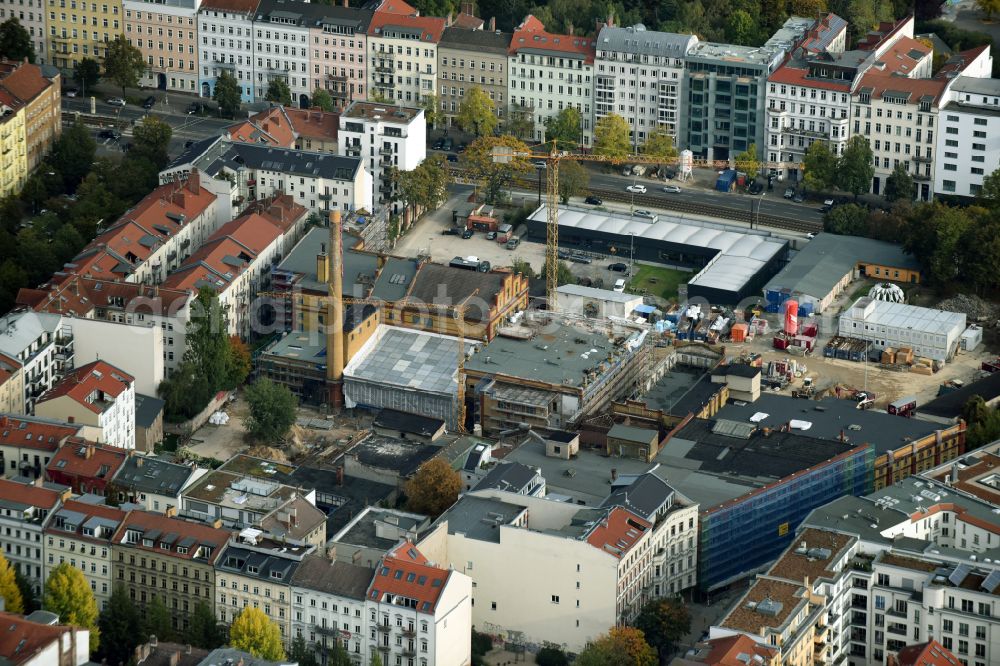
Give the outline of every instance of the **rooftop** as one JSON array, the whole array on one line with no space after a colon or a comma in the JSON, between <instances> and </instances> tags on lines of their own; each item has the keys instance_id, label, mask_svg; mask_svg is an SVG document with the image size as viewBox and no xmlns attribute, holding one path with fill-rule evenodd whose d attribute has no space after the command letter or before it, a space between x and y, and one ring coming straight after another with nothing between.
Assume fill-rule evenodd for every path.
<instances>
[{"instance_id":1,"label":"rooftop","mask_svg":"<svg viewBox=\"0 0 1000 666\"><path fill-rule=\"evenodd\" d=\"M367 599L381 603L390 603L387 594L395 599L392 603L399 603L400 597L408 602L407 605L420 613L431 614L435 613L438 600L452 572L431 565L412 543L405 541L390 552L382 561L368 590Z\"/></svg>"},{"instance_id":2,"label":"rooftop","mask_svg":"<svg viewBox=\"0 0 1000 666\"><path fill-rule=\"evenodd\" d=\"M795 582L804 582L807 578L811 583L823 577L832 579L835 572L833 568L836 562L841 559L842 552L857 540L853 537L837 532L812 528L805 528L796 534L792 547L788 547L768 571L768 576Z\"/></svg>"},{"instance_id":3,"label":"rooftop","mask_svg":"<svg viewBox=\"0 0 1000 666\"><path fill-rule=\"evenodd\" d=\"M69 424L36 417L0 415L0 445L18 448L36 449L52 452L56 451L65 439L75 436L81 431L82 426Z\"/></svg>"},{"instance_id":4,"label":"rooftop","mask_svg":"<svg viewBox=\"0 0 1000 666\"><path fill-rule=\"evenodd\" d=\"M63 497L62 493L52 489L32 484L27 484L5 478L0 480L0 506L12 512L11 516L16 516L32 508L36 508L45 511L49 511L55 508Z\"/></svg>"},{"instance_id":5,"label":"rooftop","mask_svg":"<svg viewBox=\"0 0 1000 666\"><path fill-rule=\"evenodd\" d=\"M390 409L383 409L378 412L373 422L373 427L413 434L424 437L429 437L439 432L445 426L444 421L438 419Z\"/></svg>"},{"instance_id":6,"label":"rooftop","mask_svg":"<svg viewBox=\"0 0 1000 666\"><path fill-rule=\"evenodd\" d=\"M928 334L947 335L957 329L959 333L965 329L966 321L966 314L921 307L902 303L895 303L873 299L866 296L857 300L849 309L845 310L842 316L847 315L854 319L863 319L866 326L871 327L880 326L910 329Z\"/></svg>"},{"instance_id":7,"label":"rooftop","mask_svg":"<svg viewBox=\"0 0 1000 666\"><path fill-rule=\"evenodd\" d=\"M754 582L735 607L720 621L718 626L759 636L762 627L779 628L785 623L799 604L804 602L804 589L801 585L759 577Z\"/></svg>"},{"instance_id":8,"label":"rooftop","mask_svg":"<svg viewBox=\"0 0 1000 666\"><path fill-rule=\"evenodd\" d=\"M136 455L128 457L114 478L115 482L130 490L147 493L177 497L184 486L195 472L194 468L169 462L153 457Z\"/></svg>"},{"instance_id":9,"label":"rooftop","mask_svg":"<svg viewBox=\"0 0 1000 666\"><path fill-rule=\"evenodd\" d=\"M414 542L419 541L430 522L427 516L390 509L375 507L367 507L344 528L331 538L332 542L384 551L388 551L398 544L404 535Z\"/></svg>"},{"instance_id":10,"label":"rooftop","mask_svg":"<svg viewBox=\"0 0 1000 666\"><path fill-rule=\"evenodd\" d=\"M606 301L627 304L642 300L642 296L606 289L602 289L575 284L560 285L557 289L557 293L596 299Z\"/></svg>"},{"instance_id":11,"label":"rooftop","mask_svg":"<svg viewBox=\"0 0 1000 666\"><path fill-rule=\"evenodd\" d=\"M233 13L246 14L251 14L255 13L260 1L261 0L203 0L201 7L207 10L214 10Z\"/></svg>"},{"instance_id":12,"label":"rooftop","mask_svg":"<svg viewBox=\"0 0 1000 666\"><path fill-rule=\"evenodd\" d=\"M217 560L216 567L219 572L230 572L265 581L276 580L290 582L299 562L310 549L299 546L276 546L272 549L269 541L264 548L259 547L247 548L232 543L225 548Z\"/></svg>"},{"instance_id":13,"label":"rooftop","mask_svg":"<svg viewBox=\"0 0 1000 666\"><path fill-rule=\"evenodd\" d=\"M458 339L448 336L384 325L379 325L375 333L353 357L344 370L344 378L396 387L405 387L431 393L453 395L457 394Z\"/></svg>"},{"instance_id":14,"label":"rooftop","mask_svg":"<svg viewBox=\"0 0 1000 666\"><path fill-rule=\"evenodd\" d=\"M438 43L448 22L443 18L420 16L390 12L377 11L369 24L368 33L369 37L392 37L401 36L425 43Z\"/></svg>"},{"instance_id":15,"label":"rooftop","mask_svg":"<svg viewBox=\"0 0 1000 666\"><path fill-rule=\"evenodd\" d=\"M165 171L191 164L211 178L225 170L236 172L242 168L278 172L291 175L346 181L353 181L361 167L360 159L321 152L298 150L248 143L218 140L210 144L203 142L192 146L167 166Z\"/></svg>"},{"instance_id":16,"label":"rooftop","mask_svg":"<svg viewBox=\"0 0 1000 666\"><path fill-rule=\"evenodd\" d=\"M0 626L4 627L0 635L0 660L3 664L13 666L26 663L40 663L37 654L55 642L60 642L62 635L75 630L72 626L50 625L30 621L21 616L5 612L0 612ZM61 646L55 653L63 654Z\"/></svg>"},{"instance_id":17,"label":"rooftop","mask_svg":"<svg viewBox=\"0 0 1000 666\"><path fill-rule=\"evenodd\" d=\"M390 104L364 101L353 101L341 114L342 119L361 119L371 121L380 121L384 123L409 124L423 114L423 108L399 106Z\"/></svg>"},{"instance_id":18,"label":"rooftop","mask_svg":"<svg viewBox=\"0 0 1000 666\"><path fill-rule=\"evenodd\" d=\"M711 373L703 369L681 365L676 365L663 375L650 390L640 398L649 408L661 410L668 414L681 415L698 412L724 386L711 382Z\"/></svg>"},{"instance_id":19,"label":"rooftop","mask_svg":"<svg viewBox=\"0 0 1000 666\"><path fill-rule=\"evenodd\" d=\"M471 271L444 265L426 262L419 265L407 292L406 302L427 307L441 304L449 307L468 306L463 315L466 321L488 321L489 315L487 308L494 307L503 292L507 283L516 279L513 273Z\"/></svg>"},{"instance_id":20,"label":"rooftop","mask_svg":"<svg viewBox=\"0 0 1000 666\"><path fill-rule=\"evenodd\" d=\"M365 599L367 589L375 575L375 570L339 561L331 561L317 554L306 555L292 575L291 585L360 601Z\"/></svg>"},{"instance_id":21,"label":"rooftop","mask_svg":"<svg viewBox=\"0 0 1000 666\"><path fill-rule=\"evenodd\" d=\"M286 661L272 661L257 657L241 650L229 647L223 647L212 650L199 664L199 666L231 666L235 665L244 666L285 666Z\"/></svg>"},{"instance_id":22,"label":"rooftop","mask_svg":"<svg viewBox=\"0 0 1000 666\"><path fill-rule=\"evenodd\" d=\"M104 361L97 360L74 369L65 375L54 386L39 397L38 402L43 403L62 397L67 397L95 414L100 414L113 406L116 399L134 384L134 377Z\"/></svg>"},{"instance_id":23,"label":"rooftop","mask_svg":"<svg viewBox=\"0 0 1000 666\"><path fill-rule=\"evenodd\" d=\"M329 251L329 228L317 227L309 230L282 261L276 270L299 276L294 287L309 291L327 293L327 284L316 279L317 257L322 251ZM345 239L345 248L343 252L343 295L361 298L367 297L369 286L374 282L378 269L378 256L348 248Z\"/></svg>"},{"instance_id":24,"label":"rooftop","mask_svg":"<svg viewBox=\"0 0 1000 666\"><path fill-rule=\"evenodd\" d=\"M280 510L269 514L261 520L260 526L270 537L291 543L305 540L326 522L326 514L300 495L280 506Z\"/></svg>"},{"instance_id":25,"label":"rooftop","mask_svg":"<svg viewBox=\"0 0 1000 666\"><path fill-rule=\"evenodd\" d=\"M266 514L282 505L296 495L296 489L269 479L217 469L208 472L193 484L184 490L185 498L214 505L246 511L254 511Z\"/></svg>"},{"instance_id":26,"label":"rooftop","mask_svg":"<svg viewBox=\"0 0 1000 666\"><path fill-rule=\"evenodd\" d=\"M961 417L964 406L971 397L977 395L983 398L987 403L1000 397L1000 372L994 372L980 379L968 383L958 389L944 393L924 404L918 405L918 413L944 418L955 419Z\"/></svg>"},{"instance_id":27,"label":"rooftop","mask_svg":"<svg viewBox=\"0 0 1000 666\"><path fill-rule=\"evenodd\" d=\"M527 512L526 508L497 499L466 494L461 496L458 500L441 518L448 520L448 531L450 535L460 534L469 539L500 543L500 525L511 525Z\"/></svg>"},{"instance_id":28,"label":"rooftop","mask_svg":"<svg viewBox=\"0 0 1000 666\"><path fill-rule=\"evenodd\" d=\"M961 661L946 648L935 640L929 642L903 647L896 655L898 666L960 666Z\"/></svg>"},{"instance_id":29,"label":"rooftop","mask_svg":"<svg viewBox=\"0 0 1000 666\"><path fill-rule=\"evenodd\" d=\"M472 30L462 27L452 26L445 29L439 43L439 49L451 47L463 50L473 46L476 51L506 56L513 34L497 31Z\"/></svg>"},{"instance_id":30,"label":"rooftop","mask_svg":"<svg viewBox=\"0 0 1000 666\"><path fill-rule=\"evenodd\" d=\"M308 488L316 489L317 505L328 512L327 523L327 535L334 535L366 507L385 501L389 503L397 491L396 486L381 483L340 473L336 469L308 466L300 466L291 474L294 482Z\"/></svg>"},{"instance_id":31,"label":"rooftop","mask_svg":"<svg viewBox=\"0 0 1000 666\"><path fill-rule=\"evenodd\" d=\"M471 490L495 489L520 494L534 494L532 484L538 474L537 470L515 462L502 462L493 466L486 475Z\"/></svg>"},{"instance_id":32,"label":"rooftop","mask_svg":"<svg viewBox=\"0 0 1000 666\"><path fill-rule=\"evenodd\" d=\"M50 475L56 473L91 479L101 479L109 482L124 464L127 457L127 451L117 447L97 445L82 441L78 443L68 443L57 451L48 464L47 470Z\"/></svg>"},{"instance_id":33,"label":"rooftop","mask_svg":"<svg viewBox=\"0 0 1000 666\"><path fill-rule=\"evenodd\" d=\"M609 431L607 436L610 438L620 439L631 442L647 445L654 439L659 440L659 435L658 430L654 429L632 426L619 423L615 423Z\"/></svg>"},{"instance_id":34,"label":"rooftop","mask_svg":"<svg viewBox=\"0 0 1000 666\"><path fill-rule=\"evenodd\" d=\"M967 494L1000 507L1000 455L995 451L987 451L981 449L967 454L961 458L941 467L938 472L930 471L924 472L923 476L952 487L956 490Z\"/></svg>"},{"instance_id":35,"label":"rooftop","mask_svg":"<svg viewBox=\"0 0 1000 666\"><path fill-rule=\"evenodd\" d=\"M613 484L611 493L601 506L621 506L653 524L656 520L659 512L665 507L670 507L673 503L675 492L664 480L653 473L649 472L633 478L632 482L626 485L623 478L619 477L619 484Z\"/></svg>"},{"instance_id":36,"label":"rooftop","mask_svg":"<svg viewBox=\"0 0 1000 666\"><path fill-rule=\"evenodd\" d=\"M293 148L295 137L291 121L284 107L280 105L274 105L267 109L252 115L246 120L228 127L225 130L230 140L234 141Z\"/></svg>"},{"instance_id":37,"label":"rooftop","mask_svg":"<svg viewBox=\"0 0 1000 666\"><path fill-rule=\"evenodd\" d=\"M74 534L77 539L101 543L110 543L113 536L127 515L127 511L107 505L90 503L76 500L66 500L54 514L46 528L46 532L67 533Z\"/></svg>"},{"instance_id":38,"label":"rooftop","mask_svg":"<svg viewBox=\"0 0 1000 666\"><path fill-rule=\"evenodd\" d=\"M226 546L231 534L228 530L220 529L198 522L184 520L146 511L132 510L126 517L113 538L115 544L126 544L132 547L186 560L203 560L212 565L216 562ZM136 535L134 542L131 535Z\"/></svg>"},{"instance_id":39,"label":"rooftop","mask_svg":"<svg viewBox=\"0 0 1000 666\"><path fill-rule=\"evenodd\" d=\"M440 451L440 447L376 434L370 434L347 451L346 455L356 459L360 463L369 467L394 471L401 477L405 478L410 476L425 462L431 459Z\"/></svg>"},{"instance_id":40,"label":"rooftop","mask_svg":"<svg viewBox=\"0 0 1000 666\"><path fill-rule=\"evenodd\" d=\"M46 346L41 344L37 350L30 350L31 346L44 334L54 336L61 323L62 319L59 315L26 311L19 311L0 316L0 352L25 362L30 358L34 356ZM27 354L27 358L22 358L22 354Z\"/></svg>"},{"instance_id":41,"label":"rooftop","mask_svg":"<svg viewBox=\"0 0 1000 666\"><path fill-rule=\"evenodd\" d=\"M667 57L681 60L691 47L698 42L697 36L647 30L644 25L638 24L633 26L624 27L605 25L601 28L596 41L597 50Z\"/></svg>"},{"instance_id":42,"label":"rooftop","mask_svg":"<svg viewBox=\"0 0 1000 666\"><path fill-rule=\"evenodd\" d=\"M773 663L772 661L778 654L778 649L761 645L742 633L729 636L708 640L697 643L682 657L678 657L670 662L671 666L693 666L697 664L706 664L710 666L748 666L754 662L763 665ZM759 656L763 660L758 662L750 661Z\"/></svg>"},{"instance_id":43,"label":"rooftop","mask_svg":"<svg viewBox=\"0 0 1000 666\"><path fill-rule=\"evenodd\" d=\"M162 316L178 315L183 314L186 302L193 298L189 292L150 285L81 277L60 271L53 275L50 281L34 289L23 288L18 292L17 303L29 307L37 312L44 312L56 314L70 314L88 318L95 308L118 311L128 309L130 313L147 313Z\"/></svg>"},{"instance_id":44,"label":"rooftop","mask_svg":"<svg viewBox=\"0 0 1000 666\"><path fill-rule=\"evenodd\" d=\"M159 398L136 393L135 396L135 425L140 428L143 427L147 428L152 426L158 416L163 412L165 405L165 401Z\"/></svg>"},{"instance_id":45,"label":"rooftop","mask_svg":"<svg viewBox=\"0 0 1000 666\"><path fill-rule=\"evenodd\" d=\"M508 53L512 55L522 52L530 54L551 55L556 54L565 58L574 58L584 60L586 64L593 64L596 44L594 39L569 35L561 35L548 33L541 21L532 15L528 15L515 29L511 40Z\"/></svg>"},{"instance_id":46,"label":"rooftop","mask_svg":"<svg viewBox=\"0 0 1000 666\"><path fill-rule=\"evenodd\" d=\"M597 522L587 533L586 540L590 545L612 555L618 559L622 559L625 555L653 525L640 518L628 510L620 506L613 506L602 520Z\"/></svg>"},{"instance_id":47,"label":"rooftop","mask_svg":"<svg viewBox=\"0 0 1000 666\"><path fill-rule=\"evenodd\" d=\"M395 302L404 298L413 284L413 280L421 263L415 259L392 257L388 257L385 263L379 271L371 291L370 298L390 302Z\"/></svg>"}]
</instances>

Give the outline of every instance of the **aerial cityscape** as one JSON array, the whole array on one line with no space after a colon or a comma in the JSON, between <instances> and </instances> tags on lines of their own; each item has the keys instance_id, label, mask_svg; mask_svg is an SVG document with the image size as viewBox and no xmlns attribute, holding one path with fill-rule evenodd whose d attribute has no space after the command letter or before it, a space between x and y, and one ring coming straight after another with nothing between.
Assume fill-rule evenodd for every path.
<instances>
[{"instance_id":1,"label":"aerial cityscape","mask_svg":"<svg viewBox=\"0 0 1000 666\"><path fill-rule=\"evenodd\" d=\"M994 60L1000 1L694 0L576 0L0 0L0 622L0 664L18 666L994 666L1000 663L1000 60Z\"/></svg>"}]
</instances>

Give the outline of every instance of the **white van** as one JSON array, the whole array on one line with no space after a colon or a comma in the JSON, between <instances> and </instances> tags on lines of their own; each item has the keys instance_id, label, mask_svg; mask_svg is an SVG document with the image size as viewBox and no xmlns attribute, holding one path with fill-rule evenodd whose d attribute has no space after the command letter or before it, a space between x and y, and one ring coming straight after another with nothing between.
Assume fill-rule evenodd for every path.
<instances>
[{"instance_id":1,"label":"white van","mask_svg":"<svg viewBox=\"0 0 1000 666\"><path fill-rule=\"evenodd\" d=\"M614 292L622 293L625 289L626 283L625 279L618 279L615 283L613 289Z\"/></svg>"}]
</instances>

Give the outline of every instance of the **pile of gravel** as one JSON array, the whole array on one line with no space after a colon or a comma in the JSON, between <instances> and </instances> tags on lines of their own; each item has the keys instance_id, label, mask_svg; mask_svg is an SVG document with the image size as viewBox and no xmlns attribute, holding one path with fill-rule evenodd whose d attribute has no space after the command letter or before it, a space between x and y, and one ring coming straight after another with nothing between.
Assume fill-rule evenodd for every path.
<instances>
[{"instance_id":1,"label":"pile of gravel","mask_svg":"<svg viewBox=\"0 0 1000 666\"><path fill-rule=\"evenodd\" d=\"M960 294L937 303L937 308L946 311L965 313L970 323L982 318L988 321L995 321L1000 315L1000 311L997 306L975 295Z\"/></svg>"}]
</instances>

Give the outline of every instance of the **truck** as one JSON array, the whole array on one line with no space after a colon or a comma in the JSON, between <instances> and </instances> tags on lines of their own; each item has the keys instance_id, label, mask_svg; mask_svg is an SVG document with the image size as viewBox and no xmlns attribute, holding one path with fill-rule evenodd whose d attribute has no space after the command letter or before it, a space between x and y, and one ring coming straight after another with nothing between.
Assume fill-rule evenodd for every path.
<instances>
[{"instance_id":1,"label":"truck","mask_svg":"<svg viewBox=\"0 0 1000 666\"><path fill-rule=\"evenodd\" d=\"M640 177L646 173L647 166L639 164L641 165L636 165L632 167L632 175Z\"/></svg>"},{"instance_id":2,"label":"truck","mask_svg":"<svg viewBox=\"0 0 1000 666\"><path fill-rule=\"evenodd\" d=\"M737 173L734 169L726 169L720 173L715 186L715 190L722 192L730 192L736 183Z\"/></svg>"},{"instance_id":3,"label":"truck","mask_svg":"<svg viewBox=\"0 0 1000 666\"><path fill-rule=\"evenodd\" d=\"M455 256L449 263L450 267L473 271L484 272L489 272L491 267L490 261L481 261L475 256L471 256L464 258L460 256Z\"/></svg>"}]
</instances>

